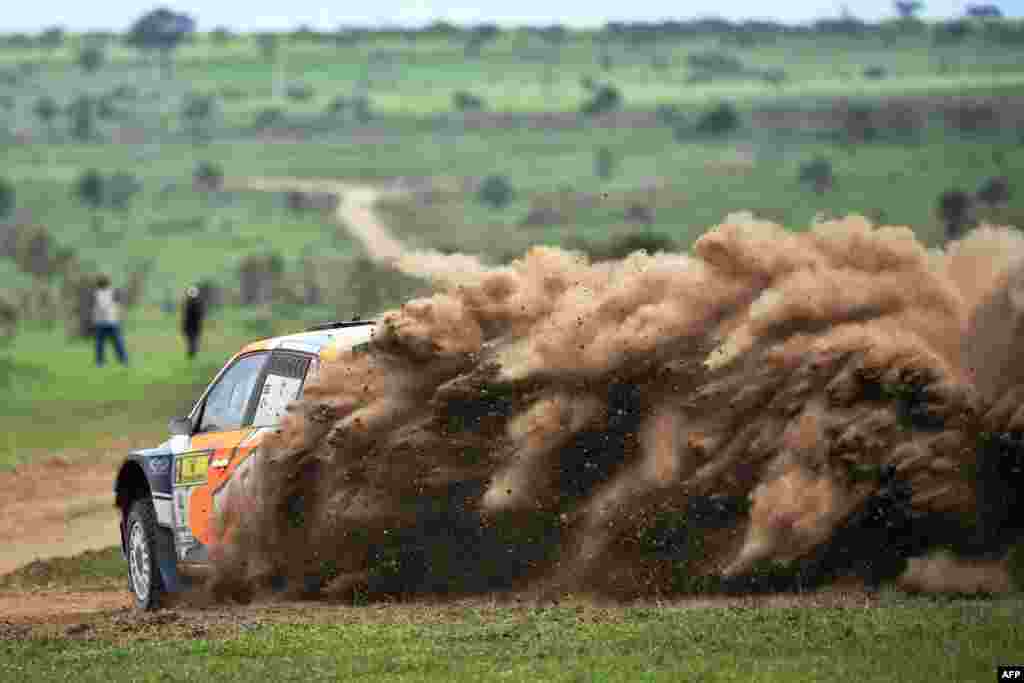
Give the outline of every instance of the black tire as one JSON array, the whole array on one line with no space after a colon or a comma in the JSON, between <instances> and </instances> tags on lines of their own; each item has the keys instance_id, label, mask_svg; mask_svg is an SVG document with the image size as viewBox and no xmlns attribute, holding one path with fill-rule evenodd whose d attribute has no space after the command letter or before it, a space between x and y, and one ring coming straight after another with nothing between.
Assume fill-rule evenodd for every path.
<instances>
[{"instance_id":1,"label":"black tire","mask_svg":"<svg viewBox=\"0 0 1024 683\"><path fill-rule=\"evenodd\" d=\"M137 608L141 610L153 610L160 607L165 597L165 589L157 558L157 528L155 512L151 497L135 499L128 508L128 514L125 524L126 555L128 560L129 578L129 589L132 594Z\"/></svg>"}]
</instances>

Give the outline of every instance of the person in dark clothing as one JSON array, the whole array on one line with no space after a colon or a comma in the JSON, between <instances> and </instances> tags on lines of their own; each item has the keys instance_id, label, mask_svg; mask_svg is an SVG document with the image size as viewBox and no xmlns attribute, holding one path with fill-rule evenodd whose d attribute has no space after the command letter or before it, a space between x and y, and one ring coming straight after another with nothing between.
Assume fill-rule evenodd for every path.
<instances>
[{"instance_id":1,"label":"person in dark clothing","mask_svg":"<svg viewBox=\"0 0 1024 683\"><path fill-rule=\"evenodd\" d=\"M187 353L189 358L194 357L198 350L198 346L204 315L204 304L199 294L198 287L190 286L187 291L183 308L183 330L187 343Z\"/></svg>"}]
</instances>

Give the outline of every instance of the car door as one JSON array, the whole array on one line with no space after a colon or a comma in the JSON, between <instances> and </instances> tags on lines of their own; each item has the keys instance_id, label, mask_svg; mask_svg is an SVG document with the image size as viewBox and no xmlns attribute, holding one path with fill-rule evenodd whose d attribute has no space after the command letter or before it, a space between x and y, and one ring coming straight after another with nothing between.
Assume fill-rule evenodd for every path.
<instances>
[{"instance_id":1,"label":"car door","mask_svg":"<svg viewBox=\"0 0 1024 683\"><path fill-rule=\"evenodd\" d=\"M201 561L206 559L205 547L210 541L210 513L212 509L211 492L208 474L211 466L230 460L237 448L251 433L257 393L270 354L266 351L258 351L240 356L222 371L193 411L194 429L186 444L180 445L176 450L174 470L174 513L179 559Z\"/></svg>"},{"instance_id":2,"label":"car door","mask_svg":"<svg viewBox=\"0 0 1024 683\"><path fill-rule=\"evenodd\" d=\"M211 557L215 556L222 541L233 533L246 509L254 502L245 492L245 481L237 487L240 498L232 505L228 505L228 483L234 478L244 479L248 477L249 458L261 444L263 435L277 428L288 405L299 396L312 360L310 354L289 350L274 350L270 355L258 378L246 422L247 428L233 448L216 451L209 456L205 482L193 495L195 502L190 514L196 517L190 520L190 529L202 531L205 540L201 540Z\"/></svg>"}]
</instances>

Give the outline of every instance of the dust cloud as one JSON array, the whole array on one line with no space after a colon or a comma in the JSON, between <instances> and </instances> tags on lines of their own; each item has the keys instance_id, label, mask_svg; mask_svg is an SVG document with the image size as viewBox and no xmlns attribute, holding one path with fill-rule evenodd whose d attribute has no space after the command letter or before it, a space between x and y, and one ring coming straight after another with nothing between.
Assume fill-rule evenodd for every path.
<instances>
[{"instance_id":1,"label":"dust cloud","mask_svg":"<svg viewBox=\"0 0 1024 683\"><path fill-rule=\"evenodd\" d=\"M1018 515L1006 466L1019 452L1011 441L1024 424L1024 371L1013 364L1024 306L1024 240L1016 230L985 226L941 250L928 249L905 227L875 227L859 216L815 224L801 234L737 213L698 239L691 254L637 252L618 262L589 263L582 254L538 246L507 266L488 267L472 256L387 250L393 267L433 282L435 294L383 314L368 351L349 352L325 367L257 457L245 483L251 501L219 556L214 586L230 592L258 590L285 576L291 586L315 586L328 596L468 592L535 587L629 597L693 591L813 586L851 573L874 585L904 577L904 584L949 591L1007 584L978 577L978 570L951 571L953 558L920 559L942 546L969 562L999 562Z\"/></svg>"}]
</instances>

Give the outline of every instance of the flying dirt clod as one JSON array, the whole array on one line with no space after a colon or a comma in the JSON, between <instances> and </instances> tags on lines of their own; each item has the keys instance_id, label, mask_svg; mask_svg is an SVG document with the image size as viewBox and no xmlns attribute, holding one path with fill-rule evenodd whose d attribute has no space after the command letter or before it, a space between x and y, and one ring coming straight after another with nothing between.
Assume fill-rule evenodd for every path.
<instances>
[{"instance_id":1,"label":"flying dirt clod","mask_svg":"<svg viewBox=\"0 0 1024 683\"><path fill-rule=\"evenodd\" d=\"M1018 453L994 437L1024 425L1023 377L1011 360L1022 343L1024 237L1009 228L982 227L941 251L926 249L907 227L874 227L861 217L818 223L802 234L737 213L696 241L692 255L638 252L618 262L591 263L578 253L537 246L508 266L489 267L471 256L413 252L387 257L392 266L431 281L437 293L382 315L369 351L351 351L326 366L257 457L248 482L255 503L217 567L216 585L259 587L282 575L300 584L315 576L328 594L345 595L358 587L381 593L460 592L540 585L634 597L752 583L752 577L789 570L811 584L856 572L872 583L904 577L905 584L956 590L955 572L937 582L930 552L943 545L966 557L1005 552L1019 514L1003 464ZM964 570L964 586L1008 586Z\"/></svg>"}]
</instances>

